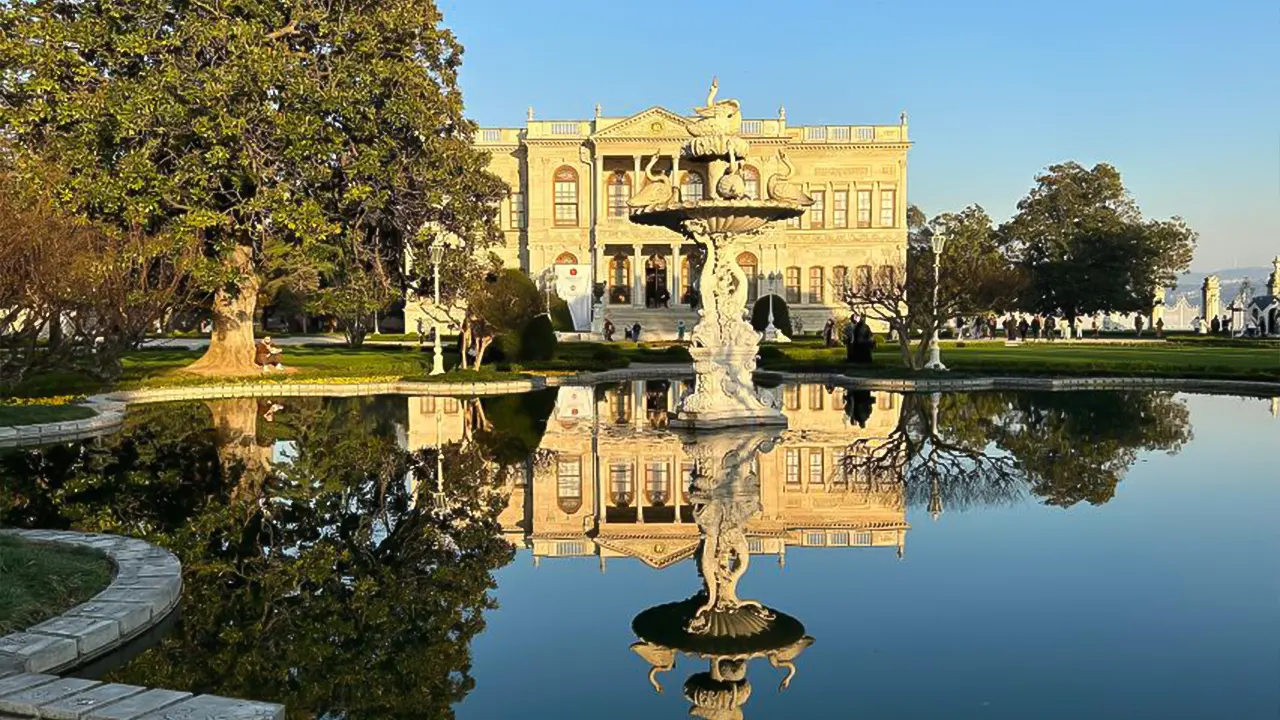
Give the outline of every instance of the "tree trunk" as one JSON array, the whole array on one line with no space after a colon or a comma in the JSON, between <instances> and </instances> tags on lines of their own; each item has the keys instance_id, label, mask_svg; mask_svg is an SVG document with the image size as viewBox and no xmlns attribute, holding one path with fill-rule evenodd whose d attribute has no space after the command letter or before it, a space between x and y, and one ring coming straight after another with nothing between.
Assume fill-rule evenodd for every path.
<instances>
[{"instance_id":1,"label":"tree trunk","mask_svg":"<svg viewBox=\"0 0 1280 720\"><path fill-rule=\"evenodd\" d=\"M271 446L257 444L257 432L259 405L257 398L243 398L207 402L213 417L219 462L223 475L224 482L236 481L230 495L233 504L251 503L256 507L256 501L261 495L264 482L270 468Z\"/></svg>"},{"instance_id":2,"label":"tree trunk","mask_svg":"<svg viewBox=\"0 0 1280 720\"><path fill-rule=\"evenodd\" d=\"M255 271L250 247L239 245L228 263L239 273L238 284L232 289L220 288L215 295L212 308L213 330L209 347L201 358L186 368L185 372L206 376L230 376L260 374L262 369L254 363L255 351L253 321L259 286L259 280Z\"/></svg>"},{"instance_id":3,"label":"tree trunk","mask_svg":"<svg viewBox=\"0 0 1280 720\"><path fill-rule=\"evenodd\" d=\"M478 340L478 349L476 355L474 369L478 371L482 365L484 354L494 339L491 335L487 337L483 337Z\"/></svg>"}]
</instances>

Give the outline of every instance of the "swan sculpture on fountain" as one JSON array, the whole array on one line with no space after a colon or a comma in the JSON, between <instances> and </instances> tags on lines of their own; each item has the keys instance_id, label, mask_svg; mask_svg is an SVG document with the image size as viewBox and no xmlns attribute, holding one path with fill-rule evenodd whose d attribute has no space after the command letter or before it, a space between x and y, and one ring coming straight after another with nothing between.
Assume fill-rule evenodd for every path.
<instances>
[{"instance_id":1,"label":"swan sculpture on fountain","mask_svg":"<svg viewBox=\"0 0 1280 720\"><path fill-rule=\"evenodd\" d=\"M777 155L780 163L787 169L785 174L776 173L770 176L767 182L767 190L770 199L775 200L795 203L806 206L814 204L814 199L797 183L787 182L794 172L794 168L785 152L780 149Z\"/></svg>"},{"instance_id":2,"label":"swan sculpture on fountain","mask_svg":"<svg viewBox=\"0 0 1280 720\"><path fill-rule=\"evenodd\" d=\"M654 168L660 157L660 150L656 150L645 169L645 177L649 182L628 200L627 205L632 208L644 208L663 204L674 201L676 197L676 189L672 186L668 174L654 173Z\"/></svg>"}]
</instances>

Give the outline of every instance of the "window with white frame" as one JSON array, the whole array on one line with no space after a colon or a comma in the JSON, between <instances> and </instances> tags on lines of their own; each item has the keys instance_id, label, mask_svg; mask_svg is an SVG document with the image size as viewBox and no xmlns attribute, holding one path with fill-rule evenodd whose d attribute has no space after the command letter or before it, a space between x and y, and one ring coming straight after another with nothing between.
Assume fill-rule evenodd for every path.
<instances>
[{"instance_id":1,"label":"window with white frame","mask_svg":"<svg viewBox=\"0 0 1280 720\"><path fill-rule=\"evenodd\" d=\"M857 226L860 228L869 228L871 225L871 210L872 194L871 190L857 190Z\"/></svg>"},{"instance_id":2,"label":"window with white frame","mask_svg":"<svg viewBox=\"0 0 1280 720\"><path fill-rule=\"evenodd\" d=\"M848 224L848 190L833 190L833 208L832 225L836 228L847 228Z\"/></svg>"},{"instance_id":3,"label":"window with white frame","mask_svg":"<svg viewBox=\"0 0 1280 720\"><path fill-rule=\"evenodd\" d=\"M895 223L896 193L894 189L882 189L880 193L880 218L879 222L881 227L893 227Z\"/></svg>"}]
</instances>

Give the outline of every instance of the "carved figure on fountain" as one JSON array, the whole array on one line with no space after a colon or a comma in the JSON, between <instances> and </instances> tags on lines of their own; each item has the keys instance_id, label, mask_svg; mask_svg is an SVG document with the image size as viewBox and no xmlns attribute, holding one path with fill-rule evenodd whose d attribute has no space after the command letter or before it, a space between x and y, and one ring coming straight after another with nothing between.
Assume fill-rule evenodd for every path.
<instances>
[{"instance_id":1,"label":"carved figure on fountain","mask_svg":"<svg viewBox=\"0 0 1280 720\"><path fill-rule=\"evenodd\" d=\"M723 199L733 200L747 197L745 179L742 175L742 161L731 149L729 165L726 169L724 174L718 181L716 185L716 194Z\"/></svg>"},{"instance_id":2,"label":"carved figure on fountain","mask_svg":"<svg viewBox=\"0 0 1280 720\"><path fill-rule=\"evenodd\" d=\"M678 200L677 190L672 186L668 173L654 173L654 167L659 159L659 151L655 150L654 154L644 170L648 183L638 192L631 196L627 203L630 208L643 208L667 204Z\"/></svg>"},{"instance_id":3,"label":"carved figure on fountain","mask_svg":"<svg viewBox=\"0 0 1280 720\"><path fill-rule=\"evenodd\" d=\"M776 173L770 176L766 184L768 195L771 200L794 203L805 206L810 206L814 204L814 199L797 183L787 182L794 172L794 168L784 151L780 150L777 155L780 163L787 169L785 174Z\"/></svg>"}]
</instances>

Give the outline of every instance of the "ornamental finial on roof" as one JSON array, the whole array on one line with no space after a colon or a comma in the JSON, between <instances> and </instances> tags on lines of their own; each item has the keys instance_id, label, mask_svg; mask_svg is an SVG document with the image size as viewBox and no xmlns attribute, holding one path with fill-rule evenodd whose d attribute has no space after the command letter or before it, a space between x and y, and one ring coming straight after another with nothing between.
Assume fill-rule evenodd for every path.
<instances>
[{"instance_id":1,"label":"ornamental finial on roof","mask_svg":"<svg viewBox=\"0 0 1280 720\"><path fill-rule=\"evenodd\" d=\"M600 103L596 103L594 109L594 113L596 118L600 118L602 114L602 109Z\"/></svg>"},{"instance_id":2,"label":"ornamental finial on roof","mask_svg":"<svg viewBox=\"0 0 1280 720\"><path fill-rule=\"evenodd\" d=\"M532 121L535 119L534 108L531 106L529 106L527 112L527 120Z\"/></svg>"},{"instance_id":3,"label":"ornamental finial on roof","mask_svg":"<svg viewBox=\"0 0 1280 720\"><path fill-rule=\"evenodd\" d=\"M780 105L778 111L778 118L781 122L786 120L786 113L785 106Z\"/></svg>"}]
</instances>

